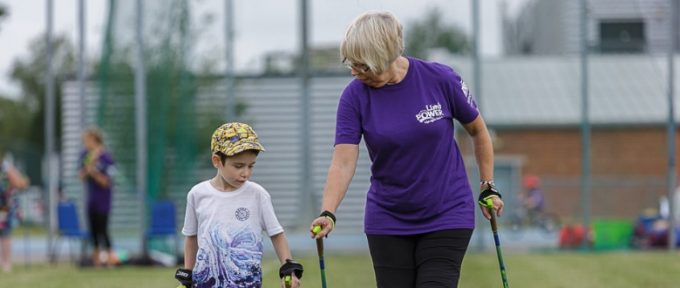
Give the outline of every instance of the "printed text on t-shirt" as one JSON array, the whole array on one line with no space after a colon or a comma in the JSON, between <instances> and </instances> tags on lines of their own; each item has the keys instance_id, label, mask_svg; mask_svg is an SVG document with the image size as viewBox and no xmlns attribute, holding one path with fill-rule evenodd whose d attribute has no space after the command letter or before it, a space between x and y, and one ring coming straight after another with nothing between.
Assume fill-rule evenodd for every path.
<instances>
[{"instance_id":1,"label":"printed text on t-shirt","mask_svg":"<svg viewBox=\"0 0 680 288\"><path fill-rule=\"evenodd\" d=\"M416 114L416 117L419 122L426 124L431 123L438 120L443 118L444 116L442 111L442 107L440 103L436 103L438 104L430 105L425 105L425 109Z\"/></svg>"}]
</instances>

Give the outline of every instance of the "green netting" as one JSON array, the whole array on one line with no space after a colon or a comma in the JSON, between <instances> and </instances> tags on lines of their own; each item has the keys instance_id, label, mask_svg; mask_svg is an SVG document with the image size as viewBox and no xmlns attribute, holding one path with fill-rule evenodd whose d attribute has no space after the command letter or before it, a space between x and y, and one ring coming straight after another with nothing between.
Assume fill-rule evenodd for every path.
<instances>
[{"instance_id":1,"label":"green netting","mask_svg":"<svg viewBox=\"0 0 680 288\"><path fill-rule=\"evenodd\" d=\"M167 1L145 1L144 41L145 69L146 73L147 137L147 199L167 198L173 190L182 189L195 180L192 176L198 155L196 144L204 130L198 122L195 102L198 86L195 75L189 72L187 55L190 48L188 36L190 29L189 6L186 0ZM135 191L133 187L136 172L134 87L135 13L134 1L123 1L109 0L109 9L104 43L98 73L99 100L97 106L97 123L104 131L109 141L108 145L115 155L123 180L131 188L122 190Z\"/></svg>"}]
</instances>

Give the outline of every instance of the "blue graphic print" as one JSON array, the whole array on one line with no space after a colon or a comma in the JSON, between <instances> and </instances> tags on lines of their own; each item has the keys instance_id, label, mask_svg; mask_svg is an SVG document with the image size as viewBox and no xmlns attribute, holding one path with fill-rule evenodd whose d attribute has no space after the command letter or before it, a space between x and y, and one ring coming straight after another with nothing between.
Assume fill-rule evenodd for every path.
<instances>
[{"instance_id":1,"label":"blue graphic print","mask_svg":"<svg viewBox=\"0 0 680 288\"><path fill-rule=\"evenodd\" d=\"M197 287L252 288L258 288L262 286L262 273L261 264L263 248L260 237L247 226L230 231L221 225L215 225L209 229L207 234L199 240L199 249L192 278Z\"/></svg>"}]
</instances>

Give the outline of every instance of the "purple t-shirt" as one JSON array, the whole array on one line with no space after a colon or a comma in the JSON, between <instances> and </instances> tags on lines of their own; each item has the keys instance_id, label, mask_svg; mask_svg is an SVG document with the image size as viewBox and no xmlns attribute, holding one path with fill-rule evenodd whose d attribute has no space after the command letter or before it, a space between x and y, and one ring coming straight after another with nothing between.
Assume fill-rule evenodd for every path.
<instances>
[{"instance_id":1,"label":"purple t-shirt","mask_svg":"<svg viewBox=\"0 0 680 288\"><path fill-rule=\"evenodd\" d=\"M476 104L460 76L450 68L444 65L408 57L410 64L406 76L400 83L379 88L372 88L355 79L343 91L338 105L335 144L359 144L363 135L372 162L370 186L367 196L365 215L365 233L381 235L411 235L447 229L474 228L474 218L475 204L460 152L454 138L454 119L464 124L472 122L479 114Z\"/></svg>"},{"instance_id":2,"label":"purple t-shirt","mask_svg":"<svg viewBox=\"0 0 680 288\"><path fill-rule=\"evenodd\" d=\"M100 186L92 177L86 177L85 184L87 191L87 203L88 211L103 214L109 214L111 209L112 195L112 181L110 181L111 184L107 187ZM109 169L114 163L112 156L108 151L102 151L96 160L92 160L96 162L95 167L102 173L106 175L110 178ZM85 160L87 155L87 151L82 151L80 159L80 169L84 168Z\"/></svg>"}]
</instances>

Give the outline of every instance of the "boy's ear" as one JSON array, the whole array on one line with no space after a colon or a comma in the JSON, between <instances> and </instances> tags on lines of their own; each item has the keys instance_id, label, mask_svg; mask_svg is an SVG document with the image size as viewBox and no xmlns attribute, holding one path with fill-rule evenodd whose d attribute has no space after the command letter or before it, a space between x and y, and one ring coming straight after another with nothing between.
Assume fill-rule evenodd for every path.
<instances>
[{"instance_id":1,"label":"boy's ear","mask_svg":"<svg viewBox=\"0 0 680 288\"><path fill-rule=\"evenodd\" d=\"M221 160L219 156L216 154L212 154L211 159L211 161L214 167L217 168L221 166L222 166Z\"/></svg>"}]
</instances>

